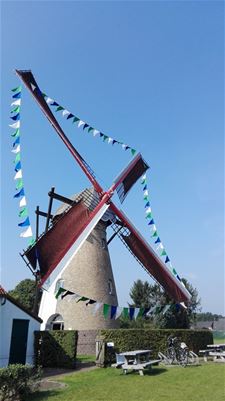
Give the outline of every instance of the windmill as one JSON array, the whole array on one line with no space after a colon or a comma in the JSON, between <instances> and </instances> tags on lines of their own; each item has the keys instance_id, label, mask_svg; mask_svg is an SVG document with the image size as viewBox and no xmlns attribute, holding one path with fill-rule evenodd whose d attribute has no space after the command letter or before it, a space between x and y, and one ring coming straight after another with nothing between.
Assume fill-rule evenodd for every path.
<instances>
[{"instance_id":1,"label":"windmill","mask_svg":"<svg viewBox=\"0 0 225 401\"><path fill-rule=\"evenodd\" d=\"M73 309L61 301L57 301L54 296L57 285L64 280L70 283L71 292L78 278L82 282L82 273L86 277L85 282L89 284L89 292L97 287L95 299L99 299L106 303L117 305L117 299L116 292L106 239L106 229L109 224L114 229L114 234L108 243L117 235L129 251L152 278L162 286L171 298L177 302L186 302L190 301L190 295L180 281L176 279L128 218L115 204L111 199L116 190L122 204L130 189L149 167L140 154L137 154L106 191L101 186L96 179L94 172L68 139L58 122L52 113L31 71L23 70L16 70L16 72L37 102L41 109L92 185L91 191L87 189L69 199L57 194L53 190L49 193L50 199L48 213L44 214L47 219L45 232L42 236L38 237L36 242L25 251L23 256L33 271L39 273L39 285L45 289L43 295L39 313L47 328L49 323L49 317L53 318L61 315L66 328L90 328L88 324L92 321L90 316L86 319L84 310L77 313L77 319L71 315ZM90 251L90 246L93 236L97 237L99 241L103 241L101 252L95 247L93 259L101 260L105 258L102 278L98 274L98 268L89 262L86 263L86 271L79 269ZM54 217L51 213L52 200L55 198L63 201L68 207L63 206ZM113 327L114 320L98 321L94 318L98 327ZM75 280L70 280L73 275L77 276ZM92 293L84 294L93 297ZM92 274L96 267L96 275ZM96 253L100 252L97 259Z\"/></svg>"}]
</instances>

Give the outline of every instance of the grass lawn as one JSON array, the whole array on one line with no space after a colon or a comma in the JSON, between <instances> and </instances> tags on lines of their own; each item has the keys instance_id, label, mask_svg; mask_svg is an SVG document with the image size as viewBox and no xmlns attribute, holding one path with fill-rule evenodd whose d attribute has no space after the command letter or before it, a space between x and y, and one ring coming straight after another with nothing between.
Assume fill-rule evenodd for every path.
<instances>
[{"instance_id":1,"label":"grass lawn","mask_svg":"<svg viewBox=\"0 0 225 401\"><path fill-rule=\"evenodd\" d=\"M108 368L107 369L97 368L95 370L77 373L66 376L60 380L67 384L67 387L59 390L46 391L32 397L32 401L165 401L224 401L225 397L225 365L217 363L208 363L201 366L164 368L160 366L153 368L152 372L142 377L135 373L123 375L120 369Z\"/></svg>"}]
</instances>

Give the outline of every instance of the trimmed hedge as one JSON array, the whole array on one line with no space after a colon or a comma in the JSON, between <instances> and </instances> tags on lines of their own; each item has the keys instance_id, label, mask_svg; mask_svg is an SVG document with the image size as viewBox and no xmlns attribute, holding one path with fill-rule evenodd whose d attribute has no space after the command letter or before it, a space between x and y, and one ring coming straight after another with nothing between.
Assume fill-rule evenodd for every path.
<instances>
[{"instance_id":1,"label":"trimmed hedge","mask_svg":"<svg viewBox=\"0 0 225 401\"><path fill-rule=\"evenodd\" d=\"M208 344L213 344L213 334L207 330L200 330L198 331L194 330L162 329L115 329L113 330L100 330L99 333L100 338L107 342L114 342L114 352L117 353L141 349L151 349L153 358L157 357L159 351L163 352L167 347L167 338L171 335L186 343L190 350L194 351L196 354L201 349L205 349ZM106 347L106 362L112 359L111 349Z\"/></svg>"},{"instance_id":2,"label":"trimmed hedge","mask_svg":"<svg viewBox=\"0 0 225 401\"><path fill-rule=\"evenodd\" d=\"M70 368L74 368L76 365L76 358L77 348L78 332L73 330L66 330L62 331L54 330L48 331L35 331L35 340L34 344L35 352L35 365L45 367Z\"/></svg>"},{"instance_id":3,"label":"trimmed hedge","mask_svg":"<svg viewBox=\"0 0 225 401\"><path fill-rule=\"evenodd\" d=\"M9 366L4 368L0 368L0 401L18 400L22 401L29 398L28 397L31 393L38 388L41 373L40 369L35 369L31 366L27 365L15 364L10 364Z\"/></svg>"}]
</instances>

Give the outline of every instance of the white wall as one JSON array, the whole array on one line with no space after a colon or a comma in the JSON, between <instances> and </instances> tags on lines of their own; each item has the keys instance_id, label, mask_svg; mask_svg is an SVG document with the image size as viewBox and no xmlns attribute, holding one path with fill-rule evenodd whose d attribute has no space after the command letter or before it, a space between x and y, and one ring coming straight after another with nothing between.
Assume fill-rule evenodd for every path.
<instances>
[{"instance_id":1,"label":"white wall","mask_svg":"<svg viewBox=\"0 0 225 401\"><path fill-rule=\"evenodd\" d=\"M28 364L33 364L34 348L34 331L40 330L40 323L8 300L5 301L7 302L3 305L0 304L0 367L8 366L11 338L12 327L13 323L13 319L24 319L29 320L28 335L27 345L26 362ZM0 299L3 301L3 298Z\"/></svg>"}]
</instances>

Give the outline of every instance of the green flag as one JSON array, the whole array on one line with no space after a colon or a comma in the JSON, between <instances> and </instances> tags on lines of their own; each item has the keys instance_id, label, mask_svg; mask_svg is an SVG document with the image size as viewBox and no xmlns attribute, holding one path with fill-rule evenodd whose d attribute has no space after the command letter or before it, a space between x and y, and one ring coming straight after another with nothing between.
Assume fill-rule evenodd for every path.
<instances>
[{"instance_id":1,"label":"green flag","mask_svg":"<svg viewBox=\"0 0 225 401\"><path fill-rule=\"evenodd\" d=\"M73 123L80 121L80 119L79 118L75 116L73 119Z\"/></svg>"},{"instance_id":2,"label":"green flag","mask_svg":"<svg viewBox=\"0 0 225 401\"><path fill-rule=\"evenodd\" d=\"M88 132L90 132L95 129L93 127L89 127L88 130Z\"/></svg>"},{"instance_id":3,"label":"green flag","mask_svg":"<svg viewBox=\"0 0 225 401\"><path fill-rule=\"evenodd\" d=\"M123 310L123 315L125 318L129 318L129 308L128 307L124 307Z\"/></svg>"},{"instance_id":4,"label":"green flag","mask_svg":"<svg viewBox=\"0 0 225 401\"><path fill-rule=\"evenodd\" d=\"M83 296L81 297L77 300L77 303L81 301L85 301L90 299L88 298L87 298Z\"/></svg>"},{"instance_id":5,"label":"green flag","mask_svg":"<svg viewBox=\"0 0 225 401\"><path fill-rule=\"evenodd\" d=\"M20 106L18 106L12 110L11 109L11 113L19 113L20 111Z\"/></svg>"},{"instance_id":6,"label":"green flag","mask_svg":"<svg viewBox=\"0 0 225 401\"><path fill-rule=\"evenodd\" d=\"M142 179L141 183L142 185L147 183L147 180L146 179Z\"/></svg>"},{"instance_id":7,"label":"green flag","mask_svg":"<svg viewBox=\"0 0 225 401\"><path fill-rule=\"evenodd\" d=\"M144 308L141 307L137 316L137 317L141 317L142 316L144 312Z\"/></svg>"},{"instance_id":8,"label":"green flag","mask_svg":"<svg viewBox=\"0 0 225 401\"><path fill-rule=\"evenodd\" d=\"M59 296L67 290L65 289L61 287L60 287L55 295L55 297L57 300Z\"/></svg>"},{"instance_id":9,"label":"green flag","mask_svg":"<svg viewBox=\"0 0 225 401\"><path fill-rule=\"evenodd\" d=\"M177 275L177 273L175 269L173 267L173 270L172 270L175 275Z\"/></svg>"},{"instance_id":10,"label":"green flag","mask_svg":"<svg viewBox=\"0 0 225 401\"><path fill-rule=\"evenodd\" d=\"M55 111L56 112L62 110L63 110L65 109L61 106L58 106Z\"/></svg>"},{"instance_id":11,"label":"green flag","mask_svg":"<svg viewBox=\"0 0 225 401\"><path fill-rule=\"evenodd\" d=\"M26 217L28 214L28 210L25 206L19 213L19 217Z\"/></svg>"},{"instance_id":12,"label":"green flag","mask_svg":"<svg viewBox=\"0 0 225 401\"><path fill-rule=\"evenodd\" d=\"M19 129L15 129L17 130L12 134L10 135L13 137L17 137L21 134L20 133Z\"/></svg>"},{"instance_id":13,"label":"green flag","mask_svg":"<svg viewBox=\"0 0 225 401\"><path fill-rule=\"evenodd\" d=\"M166 249L163 249L160 255L163 256L167 255L166 251L164 250Z\"/></svg>"},{"instance_id":14,"label":"green flag","mask_svg":"<svg viewBox=\"0 0 225 401\"><path fill-rule=\"evenodd\" d=\"M23 182L22 178L18 180L17 183L16 188L17 190L22 188L23 186Z\"/></svg>"},{"instance_id":15,"label":"green flag","mask_svg":"<svg viewBox=\"0 0 225 401\"><path fill-rule=\"evenodd\" d=\"M33 238L29 241L28 246L33 246L35 243L36 242L34 238Z\"/></svg>"},{"instance_id":16,"label":"green flag","mask_svg":"<svg viewBox=\"0 0 225 401\"><path fill-rule=\"evenodd\" d=\"M103 306L103 312L104 318L107 318L109 312L110 306L111 305L105 304Z\"/></svg>"},{"instance_id":17,"label":"green flag","mask_svg":"<svg viewBox=\"0 0 225 401\"><path fill-rule=\"evenodd\" d=\"M149 200L148 195L146 195L142 198L147 201Z\"/></svg>"},{"instance_id":18,"label":"green flag","mask_svg":"<svg viewBox=\"0 0 225 401\"><path fill-rule=\"evenodd\" d=\"M153 231L155 232L150 236L153 237L158 237L158 235L157 231Z\"/></svg>"},{"instance_id":19,"label":"green flag","mask_svg":"<svg viewBox=\"0 0 225 401\"><path fill-rule=\"evenodd\" d=\"M22 86L19 86L11 90L12 92L21 91L22 90Z\"/></svg>"},{"instance_id":20,"label":"green flag","mask_svg":"<svg viewBox=\"0 0 225 401\"><path fill-rule=\"evenodd\" d=\"M18 163L16 162L20 161L21 156L20 153L17 153L16 158L15 157L14 163Z\"/></svg>"},{"instance_id":21,"label":"green flag","mask_svg":"<svg viewBox=\"0 0 225 401\"><path fill-rule=\"evenodd\" d=\"M106 135L103 135L103 142L107 140L106 139L110 138Z\"/></svg>"},{"instance_id":22,"label":"green flag","mask_svg":"<svg viewBox=\"0 0 225 401\"><path fill-rule=\"evenodd\" d=\"M152 213L149 212L146 216L146 220L148 218L152 218Z\"/></svg>"}]
</instances>

